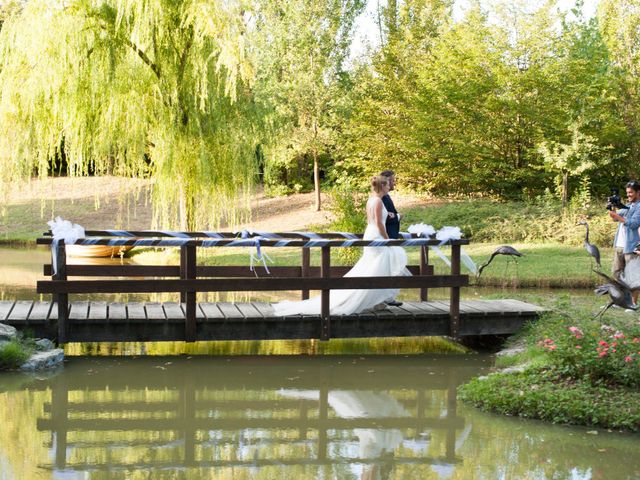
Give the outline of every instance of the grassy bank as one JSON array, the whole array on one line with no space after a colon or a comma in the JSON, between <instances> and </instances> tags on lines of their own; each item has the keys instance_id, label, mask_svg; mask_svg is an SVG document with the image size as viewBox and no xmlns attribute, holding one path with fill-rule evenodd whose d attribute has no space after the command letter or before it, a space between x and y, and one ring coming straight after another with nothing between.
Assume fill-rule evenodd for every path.
<instances>
[{"instance_id":1,"label":"grassy bank","mask_svg":"<svg viewBox=\"0 0 640 480\"><path fill-rule=\"evenodd\" d=\"M594 300L574 299L564 295L546 302L554 310L509 341L525 348L514 356L498 357L496 365L500 367L510 367L511 372L506 371L475 379L460 388L461 399L482 409L502 414L545 420L550 422L592 426L625 430L640 431L640 324L637 313L625 313L619 309L608 312L600 323L593 320ZM545 303L538 298L538 303Z\"/></svg>"},{"instance_id":2,"label":"grassy bank","mask_svg":"<svg viewBox=\"0 0 640 480\"><path fill-rule=\"evenodd\" d=\"M35 350L33 341L27 339L19 338L6 342L1 342L0 347L0 370L10 370L18 367L25 362L34 351Z\"/></svg>"}]
</instances>

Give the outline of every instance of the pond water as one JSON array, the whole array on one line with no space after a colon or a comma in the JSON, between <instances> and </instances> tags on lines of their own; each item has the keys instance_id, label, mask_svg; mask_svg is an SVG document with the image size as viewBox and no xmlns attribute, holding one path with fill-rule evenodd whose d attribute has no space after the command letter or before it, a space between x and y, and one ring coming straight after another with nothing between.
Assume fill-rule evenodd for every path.
<instances>
[{"instance_id":1,"label":"pond water","mask_svg":"<svg viewBox=\"0 0 640 480\"><path fill-rule=\"evenodd\" d=\"M482 354L452 355L395 355L161 356L111 356L107 354L145 351L142 347L95 350L103 355L68 357L62 370L45 374L2 373L0 381L0 479L287 479L640 479L640 436L587 428L562 426L483 413L457 401L457 387L471 378L490 372L495 357ZM4 299L36 299L34 285L49 254L46 249L0 249L0 283ZM484 295L488 291L468 288L462 296ZM447 296L444 289L434 295Z\"/></svg>"},{"instance_id":2,"label":"pond water","mask_svg":"<svg viewBox=\"0 0 640 480\"><path fill-rule=\"evenodd\" d=\"M0 479L180 478L185 479L235 478L279 479L283 478L392 479L529 479L640 479L640 437L620 433L561 426L485 414L456 402L456 387L476 375L487 373L493 362L492 357L480 355L423 355L419 356L245 357L205 357L71 358L60 372L44 378L15 374L0 375Z\"/></svg>"}]
</instances>

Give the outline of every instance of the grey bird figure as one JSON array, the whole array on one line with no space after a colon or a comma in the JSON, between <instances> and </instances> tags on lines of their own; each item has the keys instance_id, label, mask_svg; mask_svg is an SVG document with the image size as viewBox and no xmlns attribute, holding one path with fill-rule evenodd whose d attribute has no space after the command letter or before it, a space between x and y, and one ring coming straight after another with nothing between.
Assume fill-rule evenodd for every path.
<instances>
[{"instance_id":1,"label":"grey bird figure","mask_svg":"<svg viewBox=\"0 0 640 480\"><path fill-rule=\"evenodd\" d=\"M598 268L601 268L600 255L599 250L597 246L589 242L589 227L587 221L581 221L577 224L584 225L586 229L583 244L590 256L594 258Z\"/></svg>"},{"instance_id":2,"label":"grey bird figure","mask_svg":"<svg viewBox=\"0 0 640 480\"><path fill-rule=\"evenodd\" d=\"M610 302L596 315L595 314L594 319L603 315L611 306L616 305L622 308L636 310L638 307L634 304L632 296L632 289L624 281L615 279L601 272L594 269L595 273L606 279L608 283L596 287L594 291L597 295L603 295L608 294Z\"/></svg>"},{"instance_id":3,"label":"grey bird figure","mask_svg":"<svg viewBox=\"0 0 640 480\"><path fill-rule=\"evenodd\" d=\"M488 266L497 255L508 255L517 260L517 257L521 257L524 255L518 251L514 248L507 245L497 247L491 255L486 263L479 267L478 274L478 278L482 273L483 269Z\"/></svg>"}]
</instances>

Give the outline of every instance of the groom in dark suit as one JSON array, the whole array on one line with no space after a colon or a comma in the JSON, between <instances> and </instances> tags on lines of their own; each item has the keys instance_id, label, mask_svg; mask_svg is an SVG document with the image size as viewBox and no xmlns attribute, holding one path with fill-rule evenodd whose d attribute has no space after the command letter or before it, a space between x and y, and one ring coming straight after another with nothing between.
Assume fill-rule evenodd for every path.
<instances>
[{"instance_id":1,"label":"groom in dark suit","mask_svg":"<svg viewBox=\"0 0 640 480\"><path fill-rule=\"evenodd\" d=\"M388 216L385 223L386 230L389 238L400 238L399 234L400 228L400 217L389 194L387 194L382 197L382 201L388 213ZM385 170L379 174L388 179L389 185L389 191L393 191L395 186L395 173L391 170Z\"/></svg>"},{"instance_id":2,"label":"groom in dark suit","mask_svg":"<svg viewBox=\"0 0 640 480\"><path fill-rule=\"evenodd\" d=\"M390 239L400 238L399 232L400 230L400 215L397 211L389 194L387 194L382 197L382 201L388 213L388 214L385 224L385 228ZM389 191L393 191L395 184L395 173L391 170L385 170L380 173L380 175L388 179L389 185ZM394 306L401 306L403 302L396 301L395 299L391 299L385 302L387 305Z\"/></svg>"}]
</instances>

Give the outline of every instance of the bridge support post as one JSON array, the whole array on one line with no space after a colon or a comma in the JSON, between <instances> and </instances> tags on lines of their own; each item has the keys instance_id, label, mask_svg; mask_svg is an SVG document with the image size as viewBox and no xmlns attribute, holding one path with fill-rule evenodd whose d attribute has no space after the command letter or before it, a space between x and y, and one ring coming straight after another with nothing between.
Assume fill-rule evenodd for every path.
<instances>
[{"instance_id":1,"label":"bridge support post","mask_svg":"<svg viewBox=\"0 0 640 480\"><path fill-rule=\"evenodd\" d=\"M57 317L57 333L58 343L62 344L66 343L67 339L68 320L69 314L68 293L60 293L55 295L54 296L54 300L57 304L58 313ZM66 252L64 239L57 239L57 243L55 264L56 266L56 271L52 278L55 280L67 280L67 275Z\"/></svg>"},{"instance_id":2,"label":"bridge support post","mask_svg":"<svg viewBox=\"0 0 640 480\"><path fill-rule=\"evenodd\" d=\"M309 277L310 267L310 248L306 247L302 247L301 271L301 277L305 278ZM302 300L305 300L309 298L309 290L302 290L301 295Z\"/></svg>"},{"instance_id":3,"label":"bridge support post","mask_svg":"<svg viewBox=\"0 0 640 480\"><path fill-rule=\"evenodd\" d=\"M460 328L460 287L450 287L450 336L453 338L459 338ZM460 255L461 247L458 243L451 245L451 275L460 275Z\"/></svg>"},{"instance_id":4,"label":"bridge support post","mask_svg":"<svg viewBox=\"0 0 640 480\"><path fill-rule=\"evenodd\" d=\"M321 290L321 326L320 339L324 341L329 340L330 336L330 290ZM321 276L328 279L331 275L330 268L330 247L322 247L321 252Z\"/></svg>"},{"instance_id":5,"label":"bridge support post","mask_svg":"<svg viewBox=\"0 0 640 480\"><path fill-rule=\"evenodd\" d=\"M196 310L197 306L196 301L196 291L187 291L181 292L181 296L184 296L186 318L185 319L185 340L188 342L195 342L197 335ZM184 279L196 279L196 245L186 245L181 247L181 273L184 272Z\"/></svg>"},{"instance_id":6,"label":"bridge support post","mask_svg":"<svg viewBox=\"0 0 640 480\"><path fill-rule=\"evenodd\" d=\"M428 246L424 245L420 249L420 275L426 275L428 270ZM420 301L428 301L428 288L420 288Z\"/></svg>"}]
</instances>

